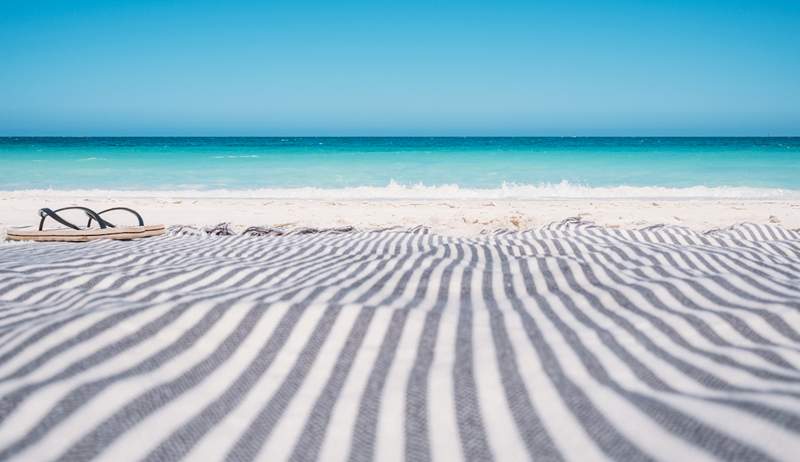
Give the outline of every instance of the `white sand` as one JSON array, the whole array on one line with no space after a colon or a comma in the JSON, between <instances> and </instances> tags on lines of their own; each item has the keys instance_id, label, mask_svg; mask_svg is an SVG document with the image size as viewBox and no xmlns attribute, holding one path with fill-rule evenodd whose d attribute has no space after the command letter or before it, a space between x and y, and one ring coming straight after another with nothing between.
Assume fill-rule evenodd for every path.
<instances>
[{"instance_id":1,"label":"white sand","mask_svg":"<svg viewBox=\"0 0 800 462\"><path fill-rule=\"evenodd\" d=\"M44 206L55 208L71 205L81 205L97 210L115 206L128 206L141 212L147 224L168 224L211 225L228 221L239 229L252 225L328 227L352 225L360 229L369 229L395 226L408 227L424 224L436 232L452 235L473 235L498 229L522 229L535 227L572 217L580 217L604 226L636 228L657 224L677 224L701 231L744 222L777 224L791 229L800 228L800 201L770 200L698 199L687 200L625 199L467 200L327 200L160 197L93 197L81 199L59 192L0 192L0 233L7 226L31 226L38 223L37 210Z\"/></svg>"}]
</instances>

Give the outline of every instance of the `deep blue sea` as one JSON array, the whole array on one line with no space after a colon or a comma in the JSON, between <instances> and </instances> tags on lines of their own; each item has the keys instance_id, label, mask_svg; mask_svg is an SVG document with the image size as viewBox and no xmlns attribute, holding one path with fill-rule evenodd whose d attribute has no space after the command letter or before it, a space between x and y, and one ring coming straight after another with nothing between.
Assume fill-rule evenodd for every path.
<instances>
[{"instance_id":1,"label":"deep blue sea","mask_svg":"<svg viewBox=\"0 0 800 462\"><path fill-rule=\"evenodd\" d=\"M60 190L126 191L166 193L189 192L201 195L273 197L345 198L350 197L431 197L685 197L800 198L800 138L383 138L377 137L353 138L30 138L0 138L0 191L49 189Z\"/></svg>"}]
</instances>

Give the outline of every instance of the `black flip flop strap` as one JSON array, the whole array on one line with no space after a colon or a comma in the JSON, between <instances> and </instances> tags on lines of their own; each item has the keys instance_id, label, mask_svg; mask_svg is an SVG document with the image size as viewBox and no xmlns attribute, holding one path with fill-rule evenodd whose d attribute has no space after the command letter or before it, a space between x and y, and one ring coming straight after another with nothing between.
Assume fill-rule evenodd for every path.
<instances>
[{"instance_id":1,"label":"black flip flop strap","mask_svg":"<svg viewBox=\"0 0 800 462\"><path fill-rule=\"evenodd\" d=\"M92 220L102 220L108 226L113 227L116 226L107 221L98 217L104 213L112 211L120 210L128 212L132 214L137 218L138 222L138 226L144 226L144 221L140 214L133 210L129 208L123 207L114 207L96 213L97 218L90 215L88 220L87 227L91 226ZM97 222L100 223L100 221Z\"/></svg>"},{"instance_id":2,"label":"black flip flop strap","mask_svg":"<svg viewBox=\"0 0 800 462\"><path fill-rule=\"evenodd\" d=\"M45 220L48 217L63 225L76 230L80 230L80 228L72 223L61 217L58 212L75 209L84 211L90 218L96 220L102 229L109 227L113 227L113 225L104 220L95 212L88 208L77 206L72 206L54 210L47 208L40 209L39 212L41 219L39 225L39 231L42 231Z\"/></svg>"}]
</instances>

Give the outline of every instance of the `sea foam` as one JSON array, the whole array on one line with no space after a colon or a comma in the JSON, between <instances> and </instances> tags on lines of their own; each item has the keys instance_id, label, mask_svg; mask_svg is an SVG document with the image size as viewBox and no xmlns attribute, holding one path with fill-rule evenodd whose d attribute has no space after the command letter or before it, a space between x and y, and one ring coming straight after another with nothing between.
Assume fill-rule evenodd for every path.
<instances>
[{"instance_id":1,"label":"sea foam","mask_svg":"<svg viewBox=\"0 0 800 462\"><path fill-rule=\"evenodd\" d=\"M597 187L574 184L564 181L558 183L528 184L518 184L504 183L495 188L465 188L456 184L434 185L415 184L405 185L393 181L385 186L362 186L334 188L300 187L240 189L204 189L200 188L174 189L134 189L126 190L88 189L58 190L54 189L38 189L7 191L6 196L22 196L58 194L63 197L77 198L108 197L124 197L241 198L366 200L371 199L385 200L396 199L427 200L446 199L518 199L523 200L540 199L755 199L800 200L800 190L728 186L694 186L684 187L632 186L626 185Z\"/></svg>"}]
</instances>

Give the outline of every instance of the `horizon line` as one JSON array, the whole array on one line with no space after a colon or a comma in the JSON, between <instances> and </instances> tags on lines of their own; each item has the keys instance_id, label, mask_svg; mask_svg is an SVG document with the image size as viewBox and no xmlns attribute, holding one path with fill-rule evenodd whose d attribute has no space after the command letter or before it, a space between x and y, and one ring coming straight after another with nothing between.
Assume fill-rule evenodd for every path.
<instances>
[{"instance_id":1,"label":"horizon line","mask_svg":"<svg viewBox=\"0 0 800 462\"><path fill-rule=\"evenodd\" d=\"M65 139L70 138L74 139L87 138L400 138L516 138L642 138L800 138L800 134L786 135L656 135L377 135L373 134L369 135L204 135L200 134L184 135L12 135L0 134L0 138L60 138Z\"/></svg>"}]
</instances>

